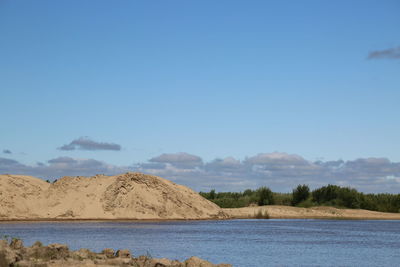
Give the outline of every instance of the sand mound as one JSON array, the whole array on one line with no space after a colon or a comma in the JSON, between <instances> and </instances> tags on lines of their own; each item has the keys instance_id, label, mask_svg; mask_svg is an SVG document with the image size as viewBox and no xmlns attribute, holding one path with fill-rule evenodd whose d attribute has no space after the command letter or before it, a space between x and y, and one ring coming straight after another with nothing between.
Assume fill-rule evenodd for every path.
<instances>
[{"instance_id":1,"label":"sand mound","mask_svg":"<svg viewBox=\"0 0 400 267\"><path fill-rule=\"evenodd\" d=\"M92 177L64 177L52 184L48 183L41 179L29 176L11 175L0 175L0 220L25 219L207 219L226 218L225 214L218 206L202 197L191 189L159 177L137 173L127 173L122 175L112 176L97 175Z\"/></svg>"}]
</instances>

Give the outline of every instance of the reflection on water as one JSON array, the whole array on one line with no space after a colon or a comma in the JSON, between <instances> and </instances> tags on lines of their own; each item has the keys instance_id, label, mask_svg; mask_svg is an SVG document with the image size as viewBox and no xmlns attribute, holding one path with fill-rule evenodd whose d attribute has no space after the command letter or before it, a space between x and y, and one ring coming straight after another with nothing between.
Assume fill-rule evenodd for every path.
<instances>
[{"instance_id":1,"label":"reflection on water","mask_svg":"<svg viewBox=\"0 0 400 267\"><path fill-rule=\"evenodd\" d=\"M358 266L395 266L400 264L400 221L344 221L322 220L232 220L228 221L181 221L159 222L82 222L0 223L0 236L6 235L22 238L27 246L38 240L46 244L51 243L64 243L69 245L71 249L88 248L98 252L107 247L116 249L127 248L131 250L135 256L149 253L154 257L164 257L183 260L192 256L197 256L208 260L214 263L231 263L235 266L301 265Z\"/></svg>"}]
</instances>

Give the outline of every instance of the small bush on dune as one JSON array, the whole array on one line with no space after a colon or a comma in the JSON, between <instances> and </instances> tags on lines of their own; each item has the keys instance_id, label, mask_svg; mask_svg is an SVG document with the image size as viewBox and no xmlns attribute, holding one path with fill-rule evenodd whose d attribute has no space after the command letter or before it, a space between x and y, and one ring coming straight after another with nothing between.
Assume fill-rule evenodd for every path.
<instances>
[{"instance_id":1,"label":"small bush on dune","mask_svg":"<svg viewBox=\"0 0 400 267\"><path fill-rule=\"evenodd\" d=\"M298 207L307 208L315 206L315 205L310 198L301 202L296 205Z\"/></svg>"},{"instance_id":2,"label":"small bush on dune","mask_svg":"<svg viewBox=\"0 0 400 267\"><path fill-rule=\"evenodd\" d=\"M270 217L268 213L268 211L260 209L259 209L257 213L256 213L254 217L257 219L269 219Z\"/></svg>"}]
</instances>

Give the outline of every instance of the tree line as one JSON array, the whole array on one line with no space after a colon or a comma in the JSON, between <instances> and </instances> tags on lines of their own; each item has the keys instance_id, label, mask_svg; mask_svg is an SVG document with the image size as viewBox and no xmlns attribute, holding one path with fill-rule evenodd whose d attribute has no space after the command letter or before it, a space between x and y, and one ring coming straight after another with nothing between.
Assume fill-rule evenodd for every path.
<instances>
[{"instance_id":1,"label":"tree line","mask_svg":"<svg viewBox=\"0 0 400 267\"><path fill-rule=\"evenodd\" d=\"M274 205L281 205L302 207L323 206L331 206L339 208L364 209L385 212L400 212L400 194L390 194L386 193L376 194L367 194L357 191L356 189L334 185L328 185L311 191L308 185L299 185L290 193L279 193L273 192L267 187L261 187L255 190L248 189L242 192L216 192L214 189L209 192L199 192L202 196L223 208L235 208L251 206Z\"/></svg>"}]
</instances>

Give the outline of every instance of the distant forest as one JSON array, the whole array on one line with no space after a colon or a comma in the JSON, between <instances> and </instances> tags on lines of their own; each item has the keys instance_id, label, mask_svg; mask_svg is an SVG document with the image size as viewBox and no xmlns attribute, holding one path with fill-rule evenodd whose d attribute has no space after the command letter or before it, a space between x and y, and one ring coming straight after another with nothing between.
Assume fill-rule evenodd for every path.
<instances>
[{"instance_id":1,"label":"distant forest","mask_svg":"<svg viewBox=\"0 0 400 267\"><path fill-rule=\"evenodd\" d=\"M311 192L308 185L299 185L290 193L279 193L273 192L267 187L261 187L256 190L248 189L242 192L215 192L215 189L208 192L200 192L200 195L213 202L222 208L235 208L251 206L274 205L281 205L301 207L326 206L331 206L340 208L363 209L384 212L400 212L400 194L366 194L359 192L355 189L346 187L342 187L334 185L327 185L312 191Z\"/></svg>"}]
</instances>

